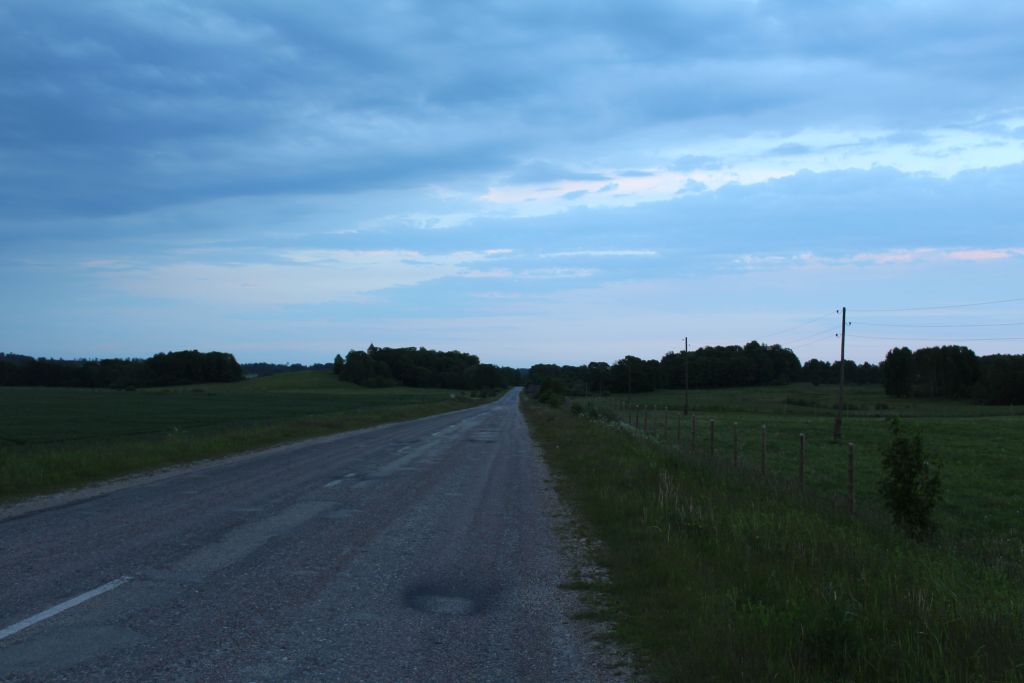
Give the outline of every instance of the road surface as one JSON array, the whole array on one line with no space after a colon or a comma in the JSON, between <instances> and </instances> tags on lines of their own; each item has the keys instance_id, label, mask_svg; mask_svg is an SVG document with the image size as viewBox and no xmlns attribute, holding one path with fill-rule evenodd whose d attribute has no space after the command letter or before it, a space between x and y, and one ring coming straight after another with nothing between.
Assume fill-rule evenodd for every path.
<instances>
[{"instance_id":1,"label":"road surface","mask_svg":"<svg viewBox=\"0 0 1024 683\"><path fill-rule=\"evenodd\" d=\"M557 535L557 503L545 482L546 472L518 410L516 389L495 403L462 411L318 439L176 471L161 477L142 477L100 495L60 504L59 497L34 510L23 506L0 511L0 681L590 681L610 678L572 617L577 597L557 586L568 578L568 564Z\"/></svg>"}]
</instances>

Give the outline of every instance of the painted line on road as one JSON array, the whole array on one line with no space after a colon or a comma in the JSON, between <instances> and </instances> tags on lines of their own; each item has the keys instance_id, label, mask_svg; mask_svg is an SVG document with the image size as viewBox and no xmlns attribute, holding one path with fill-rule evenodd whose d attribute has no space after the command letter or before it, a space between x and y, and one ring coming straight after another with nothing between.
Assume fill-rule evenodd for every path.
<instances>
[{"instance_id":1,"label":"painted line on road","mask_svg":"<svg viewBox=\"0 0 1024 683\"><path fill-rule=\"evenodd\" d=\"M344 479L335 479L337 480L332 480L332 481L325 484L324 488L332 488L337 486L344 482Z\"/></svg>"},{"instance_id":2,"label":"painted line on road","mask_svg":"<svg viewBox=\"0 0 1024 683\"><path fill-rule=\"evenodd\" d=\"M95 589L63 602L4 629L0 631L0 641L14 635L23 630L94 598L102 594L112 590L130 581L132 577L125 576L107 583Z\"/></svg>"},{"instance_id":3,"label":"painted line on road","mask_svg":"<svg viewBox=\"0 0 1024 683\"><path fill-rule=\"evenodd\" d=\"M351 478L357 476L357 473L353 472L346 475L346 478Z\"/></svg>"}]
</instances>

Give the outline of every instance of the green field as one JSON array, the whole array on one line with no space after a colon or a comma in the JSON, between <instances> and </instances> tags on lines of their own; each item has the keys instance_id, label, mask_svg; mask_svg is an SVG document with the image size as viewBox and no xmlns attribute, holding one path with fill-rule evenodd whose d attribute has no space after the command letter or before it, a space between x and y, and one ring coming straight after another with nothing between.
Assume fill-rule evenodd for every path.
<instances>
[{"instance_id":1,"label":"green field","mask_svg":"<svg viewBox=\"0 0 1024 683\"><path fill-rule=\"evenodd\" d=\"M806 434L805 476L806 494L842 508L846 503L848 442L855 443L855 497L863 516L885 516L877 486L882 475L880 447L890 438L886 419L897 415L907 428L921 432L928 457L941 462L944 496L936 511L941 543L969 554L982 554L1024 580L1024 495L1019 484L1024 480L1024 406L983 406L960 401L891 398L877 385L847 387L842 442L832 442L837 386L798 384L785 386L690 391L690 413L697 418L697 453L706 457L710 443L710 421L715 420L715 452L718 462L731 466L736 425L741 468L760 474L761 425L767 426L767 469L773 479L794 482L798 476L799 433ZM684 393L672 391L621 397L575 400L617 411L621 420L636 422L636 409L622 409L622 404L647 407L647 430L687 455L690 451L692 418L683 419L681 441L677 441ZM669 428L665 431L666 406Z\"/></svg>"},{"instance_id":2,"label":"green field","mask_svg":"<svg viewBox=\"0 0 1024 683\"><path fill-rule=\"evenodd\" d=\"M571 399L583 408L581 416L527 400L524 405L534 437L543 448L561 492L575 510L586 534L596 538L596 560L608 570L604 580L582 575L574 586L592 594L595 615L612 623L615 636L634 651L651 680L1024 681L1024 547L1021 543L1023 417L1019 408L989 408L954 402L892 401L876 387L854 387L844 436L858 444L857 493L861 509L853 519L845 511L846 446L830 444L836 387L797 386L690 392L699 427L696 453L689 453L689 430L684 422L682 444L676 440L676 411L670 411L666 435L662 413L648 412L648 434L624 425L637 413L623 410L618 421L586 417L591 402L597 415L611 416L624 397ZM946 498L938 510L939 535L927 544L910 540L889 524L876 492L880 473L878 447L885 435L885 417L897 413L922 432L927 452L943 457ZM801 497L794 486L798 433L807 434L807 493ZM681 406L681 391L632 396L631 404ZM768 478L760 475L760 425L769 425ZM738 423L741 468L732 466L732 423ZM716 419L716 455L708 455L708 422Z\"/></svg>"},{"instance_id":3,"label":"green field","mask_svg":"<svg viewBox=\"0 0 1024 683\"><path fill-rule=\"evenodd\" d=\"M338 381L331 373L307 371L281 374L237 383L200 385L130 391L21 387L0 387L0 499L48 491L137 471L319 435L467 407L480 401L460 392L438 389L367 389Z\"/></svg>"}]
</instances>

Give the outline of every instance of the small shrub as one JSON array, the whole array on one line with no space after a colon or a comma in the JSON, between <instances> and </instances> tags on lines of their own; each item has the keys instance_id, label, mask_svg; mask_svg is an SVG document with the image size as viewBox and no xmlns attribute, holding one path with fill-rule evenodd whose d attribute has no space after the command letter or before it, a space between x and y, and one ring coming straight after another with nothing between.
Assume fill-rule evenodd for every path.
<instances>
[{"instance_id":1,"label":"small shrub","mask_svg":"<svg viewBox=\"0 0 1024 683\"><path fill-rule=\"evenodd\" d=\"M579 403L574 401L570 407L572 414L579 416L584 413L584 407Z\"/></svg>"},{"instance_id":2,"label":"small shrub","mask_svg":"<svg viewBox=\"0 0 1024 683\"><path fill-rule=\"evenodd\" d=\"M542 393L539 397L539 401L556 408L561 408L564 404L565 400L564 396L555 392L551 392L547 393Z\"/></svg>"},{"instance_id":3,"label":"small shrub","mask_svg":"<svg viewBox=\"0 0 1024 683\"><path fill-rule=\"evenodd\" d=\"M553 378L547 378L542 384L537 398L541 402L556 408L560 408L564 403L565 386L560 380Z\"/></svg>"},{"instance_id":4,"label":"small shrub","mask_svg":"<svg viewBox=\"0 0 1024 683\"><path fill-rule=\"evenodd\" d=\"M909 437L903 434L899 420L893 417L889 422L892 437L889 443L882 447L882 461L884 474L880 487L880 491L895 523L913 538L920 539L928 537L935 528L930 514L941 496L940 468L938 463L929 463L925 458L921 436L917 433Z\"/></svg>"}]
</instances>

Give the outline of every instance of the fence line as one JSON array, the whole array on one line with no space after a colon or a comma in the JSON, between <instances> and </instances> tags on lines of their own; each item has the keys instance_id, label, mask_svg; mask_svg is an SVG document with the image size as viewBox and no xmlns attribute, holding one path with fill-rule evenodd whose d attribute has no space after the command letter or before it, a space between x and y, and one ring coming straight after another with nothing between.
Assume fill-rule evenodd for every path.
<instances>
[{"instance_id":1,"label":"fence line","mask_svg":"<svg viewBox=\"0 0 1024 683\"><path fill-rule=\"evenodd\" d=\"M672 445L673 440L680 454L684 454L683 427L683 413L677 409L675 429L670 426L670 406L653 406L618 400L614 404L615 412L621 422L643 434L652 436L667 445ZM857 503L855 493L855 444L851 441L847 445L846 491L833 497L833 507L845 510L852 516L857 514ZM807 435L799 432L789 452L795 455L795 473L783 477L795 485L800 495L806 494L807 478ZM691 415L687 456L694 457L702 454L716 460L716 419L707 417L707 450L698 451L698 415ZM754 464L741 465L742 453L739 422L732 422L732 468L753 470ZM759 471L763 479L770 475L768 460L768 435L767 424L761 424L760 429L760 456Z\"/></svg>"}]
</instances>

